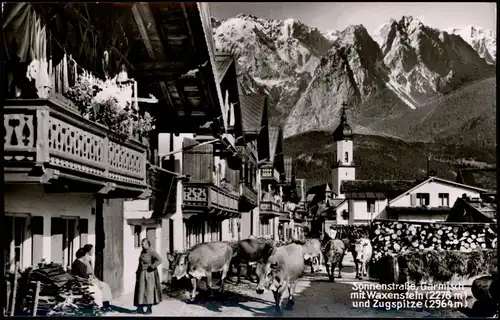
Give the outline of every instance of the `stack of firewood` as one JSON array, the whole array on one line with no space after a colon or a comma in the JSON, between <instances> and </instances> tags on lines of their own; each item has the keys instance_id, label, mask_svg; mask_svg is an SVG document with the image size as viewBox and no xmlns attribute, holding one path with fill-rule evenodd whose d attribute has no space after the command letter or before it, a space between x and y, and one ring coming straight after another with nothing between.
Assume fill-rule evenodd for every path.
<instances>
[{"instance_id":1,"label":"stack of firewood","mask_svg":"<svg viewBox=\"0 0 500 320\"><path fill-rule=\"evenodd\" d=\"M94 299L90 290L90 283L80 281L76 280L61 267L63 266L56 264L49 264L36 269L31 270L28 276L26 295L24 299L23 308L23 312L33 314L35 310L37 315L41 315L53 313L56 310L67 308L74 309L88 309L94 307Z\"/></svg>"},{"instance_id":2,"label":"stack of firewood","mask_svg":"<svg viewBox=\"0 0 500 320\"><path fill-rule=\"evenodd\" d=\"M432 224L420 224L407 222L389 221L377 221L372 224L371 237L374 256L374 260L377 260L387 253L392 253L396 254L410 250L457 250L465 252L480 249L492 249L497 235L495 226L491 225L455 225L431 223Z\"/></svg>"},{"instance_id":3,"label":"stack of firewood","mask_svg":"<svg viewBox=\"0 0 500 320\"><path fill-rule=\"evenodd\" d=\"M343 239L347 238L350 239L356 239L368 237L370 233L370 226L365 224L366 225L333 225L329 228L334 230L337 232L336 237L336 238Z\"/></svg>"}]
</instances>

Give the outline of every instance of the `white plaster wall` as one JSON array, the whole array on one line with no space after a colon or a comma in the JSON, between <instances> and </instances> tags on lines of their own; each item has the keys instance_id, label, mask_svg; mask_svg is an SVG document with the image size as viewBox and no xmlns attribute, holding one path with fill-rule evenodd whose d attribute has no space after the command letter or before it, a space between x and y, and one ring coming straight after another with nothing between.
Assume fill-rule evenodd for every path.
<instances>
[{"instance_id":1,"label":"white plaster wall","mask_svg":"<svg viewBox=\"0 0 500 320\"><path fill-rule=\"evenodd\" d=\"M345 198L344 194L340 194L341 182L344 181L350 181L355 180L355 168L353 167L340 167L332 169L332 192L336 193L337 194L337 198Z\"/></svg>"},{"instance_id":2,"label":"white plaster wall","mask_svg":"<svg viewBox=\"0 0 500 320\"><path fill-rule=\"evenodd\" d=\"M429 222L442 222L447 220L448 214L442 214L434 213L430 212L429 214L416 214L409 212L411 213L400 213L398 216L398 221L408 221Z\"/></svg>"},{"instance_id":3,"label":"white plaster wall","mask_svg":"<svg viewBox=\"0 0 500 320\"><path fill-rule=\"evenodd\" d=\"M345 225L349 224L349 218L344 219L342 213L345 210L349 211L348 205L348 201L345 201L345 202L341 204L337 207L336 212L337 224L340 225Z\"/></svg>"},{"instance_id":4,"label":"white plaster wall","mask_svg":"<svg viewBox=\"0 0 500 320\"><path fill-rule=\"evenodd\" d=\"M123 294L125 294L133 292L135 287L135 273L137 269L141 248L134 248L134 226L128 224L125 219L123 228L124 232L123 242L124 258L124 269L123 273L124 277L123 286ZM146 238L146 228L143 228L140 235L141 239Z\"/></svg>"},{"instance_id":5,"label":"white plaster wall","mask_svg":"<svg viewBox=\"0 0 500 320\"><path fill-rule=\"evenodd\" d=\"M176 213L172 217L174 227L173 242L173 246L175 251L179 250L180 251L184 249L184 241L185 227L183 222L182 209L182 201L183 185L181 180L177 180L177 190L176 209ZM190 133L184 133L177 136L174 135L174 145L173 149L176 150L182 149L183 138L187 138L194 139L194 135ZM178 165L175 169L176 172L182 173L182 169L183 165L182 160L182 152L175 154L174 156L177 161Z\"/></svg>"},{"instance_id":6,"label":"white plaster wall","mask_svg":"<svg viewBox=\"0 0 500 320\"><path fill-rule=\"evenodd\" d=\"M278 233L279 225L279 217L275 217L274 219L273 217L273 239L276 241L280 240L279 239L279 231Z\"/></svg>"},{"instance_id":7,"label":"white plaster wall","mask_svg":"<svg viewBox=\"0 0 500 320\"><path fill-rule=\"evenodd\" d=\"M352 165L353 159L353 141L351 140L343 140L345 141L340 141L336 142L337 146L336 153L336 162L340 161L342 165ZM348 156L349 156L348 162L345 162L345 152L348 152Z\"/></svg>"},{"instance_id":8,"label":"white plaster wall","mask_svg":"<svg viewBox=\"0 0 500 320\"><path fill-rule=\"evenodd\" d=\"M135 219L150 218L152 213L149 209L149 199L142 200L124 201L124 225L123 227L124 233L123 237L124 241L123 245L124 255L124 283L123 294L125 294L133 292L135 287L135 274L138 264L138 259L142 248L134 248L134 226L128 224L126 219ZM165 255L161 253L166 250L162 245L161 236L161 229L159 226L156 230L156 240L155 247L161 257ZM142 226L140 237L141 239L146 238L148 226ZM160 279L162 279L162 269L160 266L158 269Z\"/></svg>"},{"instance_id":9,"label":"white plaster wall","mask_svg":"<svg viewBox=\"0 0 500 320\"><path fill-rule=\"evenodd\" d=\"M43 241L43 258L51 262L51 217L72 216L88 219L88 243L95 245L95 215L92 215L92 208L96 208L96 202L93 194L46 193L44 191L42 185L4 185L5 213L14 214L27 214L31 216L43 216L44 220ZM32 262L32 241L31 236L26 236L23 245L23 268L29 267ZM78 235L74 240L75 248L80 248L80 239ZM31 235L30 231L27 235Z\"/></svg>"},{"instance_id":10,"label":"white plaster wall","mask_svg":"<svg viewBox=\"0 0 500 320\"><path fill-rule=\"evenodd\" d=\"M439 197L439 193L449 193L449 204L451 208L457 199L461 197L464 193L471 197L479 197L479 192L466 188L451 185L436 181L431 182L427 183L412 191L411 193L429 193L430 199L429 207L436 207L440 206ZM411 206L411 197L409 193L405 193L405 195L399 199L390 203L390 206L397 207L407 207Z\"/></svg>"},{"instance_id":11,"label":"white plaster wall","mask_svg":"<svg viewBox=\"0 0 500 320\"><path fill-rule=\"evenodd\" d=\"M374 219L378 216L380 212L384 210L387 205L387 200L376 200L375 203L375 212L373 213L369 213L367 209L367 200L354 200L353 203L354 206L353 211L349 211L352 215L353 213L354 222L356 222L356 220L370 220Z\"/></svg>"}]
</instances>

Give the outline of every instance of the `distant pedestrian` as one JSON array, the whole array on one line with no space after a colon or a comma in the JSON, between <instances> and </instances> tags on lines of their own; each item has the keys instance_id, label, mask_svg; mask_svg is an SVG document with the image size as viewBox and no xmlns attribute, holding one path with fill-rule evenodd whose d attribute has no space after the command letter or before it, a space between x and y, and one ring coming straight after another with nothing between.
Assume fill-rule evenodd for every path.
<instances>
[{"instance_id":1,"label":"distant pedestrian","mask_svg":"<svg viewBox=\"0 0 500 320\"><path fill-rule=\"evenodd\" d=\"M160 256L155 250L151 248L151 242L147 239L143 239L141 243L143 249L139 257L139 262L136 274L136 280L134 296L134 306L137 306L137 313L144 313L144 307L147 307L145 314L152 314L152 305L158 305L162 300L161 284L157 267L162 263L162 259Z\"/></svg>"},{"instance_id":2,"label":"distant pedestrian","mask_svg":"<svg viewBox=\"0 0 500 320\"><path fill-rule=\"evenodd\" d=\"M88 273L91 277L92 281L101 289L103 300L103 307L104 311L111 311L110 301L112 300L112 295L110 287L106 282L102 281L95 277L94 273L94 269L92 261L93 251L93 244L87 244L82 248L86 254L86 262Z\"/></svg>"}]
</instances>

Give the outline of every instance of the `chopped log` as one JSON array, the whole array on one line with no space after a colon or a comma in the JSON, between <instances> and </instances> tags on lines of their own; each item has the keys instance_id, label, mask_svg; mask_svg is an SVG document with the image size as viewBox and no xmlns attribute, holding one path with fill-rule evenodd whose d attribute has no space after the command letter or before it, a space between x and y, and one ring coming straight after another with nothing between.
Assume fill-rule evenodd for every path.
<instances>
[{"instance_id":1,"label":"chopped log","mask_svg":"<svg viewBox=\"0 0 500 320\"><path fill-rule=\"evenodd\" d=\"M41 285L40 281L37 281L36 284L34 300L32 315L35 316L37 315L38 306L38 302L39 298Z\"/></svg>"}]
</instances>

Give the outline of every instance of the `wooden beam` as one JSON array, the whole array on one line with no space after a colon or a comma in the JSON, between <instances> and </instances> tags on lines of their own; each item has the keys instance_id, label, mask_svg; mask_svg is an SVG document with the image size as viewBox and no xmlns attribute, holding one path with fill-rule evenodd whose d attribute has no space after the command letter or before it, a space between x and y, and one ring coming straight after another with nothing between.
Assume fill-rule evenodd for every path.
<instances>
[{"instance_id":1,"label":"wooden beam","mask_svg":"<svg viewBox=\"0 0 500 320\"><path fill-rule=\"evenodd\" d=\"M147 32L147 30L138 7L141 6L141 8L146 5L142 3L135 3L132 8L132 12L138 28L147 51L151 59L156 59L156 56Z\"/></svg>"},{"instance_id":2,"label":"wooden beam","mask_svg":"<svg viewBox=\"0 0 500 320\"><path fill-rule=\"evenodd\" d=\"M138 196L139 199L145 199L149 198L152 194L152 190L149 188L148 187L145 191Z\"/></svg>"},{"instance_id":3,"label":"wooden beam","mask_svg":"<svg viewBox=\"0 0 500 320\"><path fill-rule=\"evenodd\" d=\"M140 71L151 70L166 70L166 71L170 70L174 70L185 69L187 65L184 61L159 61L157 62L150 62L135 64L135 69Z\"/></svg>"},{"instance_id":4,"label":"wooden beam","mask_svg":"<svg viewBox=\"0 0 500 320\"><path fill-rule=\"evenodd\" d=\"M110 192L115 190L116 189L116 185L115 183L107 182L104 187L101 188L98 192L98 194L105 195L103 194L108 194Z\"/></svg>"},{"instance_id":5,"label":"wooden beam","mask_svg":"<svg viewBox=\"0 0 500 320\"><path fill-rule=\"evenodd\" d=\"M176 105L173 102L170 92L167 87L165 82L164 81L160 81L159 85L160 85L161 90L164 95L169 103L171 108L175 108Z\"/></svg>"}]
</instances>

